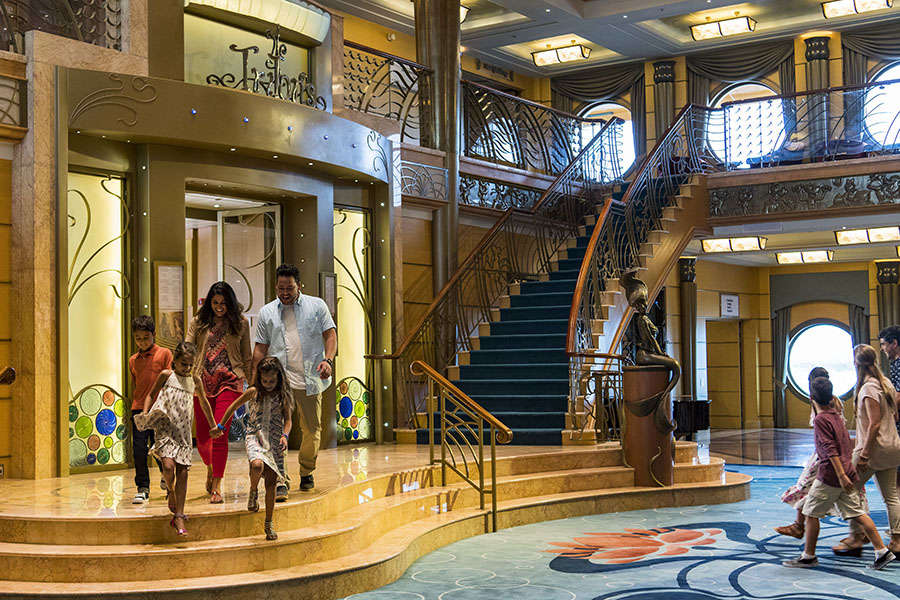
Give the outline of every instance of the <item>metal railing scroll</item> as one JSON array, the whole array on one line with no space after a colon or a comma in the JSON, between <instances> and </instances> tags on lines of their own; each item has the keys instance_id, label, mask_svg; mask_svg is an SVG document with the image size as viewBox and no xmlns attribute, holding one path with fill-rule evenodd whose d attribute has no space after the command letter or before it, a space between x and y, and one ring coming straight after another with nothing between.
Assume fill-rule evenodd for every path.
<instances>
[{"instance_id":1,"label":"metal railing scroll","mask_svg":"<svg viewBox=\"0 0 900 600\"><path fill-rule=\"evenodd\" d=\"M24 36L27 31L37 30L85 42L102 47L118 50L122 50L122 24L125 18L122 0L0 0L0 49L24 54Z\"/></svg>"},{"instance_id":2,"label":"metal railing scroll","mask_svg":"<svg viewBox=\"0 0 900 600\"><path fill-rule=\"evenodd\" d=\"M414 361L410 368L412 375L424 378L427 391L428 436L430 464L441 464L441 486L447 485L447 469L451 470L479 493L481 510L485 509L485 496L489 494L491 499L492 531L497 531L497 503L496 444L509 444L514 434L509 428L455 386L429 365L421 361ZM485 486L485 473L484 446L485 434L488 434L490 447L491 479L490 487ZM435 447L440 444L440 458L436 460Z\"/></svg>"}]
</instances>

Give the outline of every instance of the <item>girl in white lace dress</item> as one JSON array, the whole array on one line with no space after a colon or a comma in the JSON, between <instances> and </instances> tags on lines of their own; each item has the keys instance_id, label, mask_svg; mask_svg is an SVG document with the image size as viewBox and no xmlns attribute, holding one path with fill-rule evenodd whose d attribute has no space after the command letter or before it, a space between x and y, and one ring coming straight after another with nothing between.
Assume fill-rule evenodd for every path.
<instances>
[{"instance_id":1,"label":"girl in white lace dress","mask_svg":"<svg viewBox=\"0 0 900 600\"><path fill-rule=\"evenodd\" d=\"M155 442L150 452L160 460L167 489L168 509L174 514L170 524L180 536L186 535L184 510L188 470L191 464L192 440L193 396L196 390L200 400L200 406L210 423L214 418L198 376L191 373L196 349L192 343L180 342L174 351L173 370L163 370L145 400L142 414L134 416L135 424L140 430L153 429L155 434Z\"/></svg>"},{"instance_id":2,"label":"girl in white lace dress","mask_svg":"<svg viewBox=\"0 0 900 600\"><path fill-rule=\"evenodd\" d=\"M242 404L247 403L245 444L250 465L250 490L248 500L248 510L255 512L259 509L258 498L258 484L261 477L265 478L266 502L265 534L268 541L277 539L272 523L277 486L288 478L279 466L285 461L279 460L287 449L288 435L291 429L292 397L281 362L276 357L265 357L257 366L253 384L228 407L219 424L209 430L212 438L223 434L222 426Z\"/></svg>"}]
</instances>

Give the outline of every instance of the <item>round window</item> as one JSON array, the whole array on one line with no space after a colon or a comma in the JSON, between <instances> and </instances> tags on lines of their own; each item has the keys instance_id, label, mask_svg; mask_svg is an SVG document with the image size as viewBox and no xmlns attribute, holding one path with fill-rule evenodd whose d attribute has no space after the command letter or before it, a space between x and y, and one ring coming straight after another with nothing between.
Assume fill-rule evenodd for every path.
<instances>
[{"instance_id":1,"label":"round window","mask_svg":"<svg viewBox=\"0 0 900 600\"><path fill-rule=\"evenodd\" d=\"M724 103L743 101L737 104L732 104L722 111L714 111L710 118L707 134L710 146L715 154L720 160L744 168L749 167L748 158L759 158L774 151L778 143L783 142L785 133L784 109L780 100L771 98L776 94L773 90L761 84L755 83L746 83L731 88L717 98L712 108L720 108ZM754 102L746 102L757 98L761 100Z\"/></svg>"},{"instance_id":2,"label":"round window","mask_svg":"<svg viewBox=\"0 0 900 600\"><path fill-rule=\"evenodd\" d=\"M876 144L888 147L896 147L900 133L900 125L897 121L895 108L900 100L900 84L894 84L874 86L865 89L865 97L861 100L865 104L858 110L863 118L867 132L873 139ZM900 80L900 64L895 64L880 72L872 83L877 83Z\"/></svg>"},{"instance_id":3,"label":"round window","mask_svg":"<svg viewBox=\"0 0 900 600\"><path fill-rule=\"evenodd\" d=\"M842 396L852 390L855 384L856 376L853 364L852 341L849 331L835 324L820 322L801 329L791 337L788 347L787 368L788 378L793 387L808 398L809 394L808 376L813 367L820 366L828 370L833 386L835 395Z\"/></svg>"}]
</instances>

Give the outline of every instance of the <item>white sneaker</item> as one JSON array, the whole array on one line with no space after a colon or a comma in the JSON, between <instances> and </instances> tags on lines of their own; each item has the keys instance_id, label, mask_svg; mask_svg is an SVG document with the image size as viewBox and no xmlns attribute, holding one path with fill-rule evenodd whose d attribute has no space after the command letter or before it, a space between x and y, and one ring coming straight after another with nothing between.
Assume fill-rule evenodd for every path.
<instances>
[{"instance_id":1,"label":"white sneaker","mask_svg":"<svg viewBox=\"0 0 900 600\"><path fill-rule=\"evenodd\" d=\"M149 490L146 488L139 488L132 501L132 504L142 504L149 499Z\"/></svg>"}]
</instances>

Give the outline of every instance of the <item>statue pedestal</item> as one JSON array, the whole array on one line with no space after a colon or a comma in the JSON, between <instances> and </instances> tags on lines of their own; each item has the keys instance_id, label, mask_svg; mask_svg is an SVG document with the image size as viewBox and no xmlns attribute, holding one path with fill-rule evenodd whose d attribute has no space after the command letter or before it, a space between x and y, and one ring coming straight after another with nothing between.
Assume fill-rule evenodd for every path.
<instances>
[{"instance_id":1,"label":"statue pedestal","mask_svg":"<svg viewBox=\"0 0 900 600\"><path fill-rule=\"evenodd\" d=\"M623 443L627 463L635 468L635 486L671 486L674 481L674 436L670 433L662 433L657 429L653 411L644 416L637 415L634 411L641 412L638 406L639 401L659 393L666 388L669 376L669 370L661 366L625 366L623 370L623 382L625 410L625 436ZM663 411L667 419L671 419L672 409L671 399L667 397L662 400L659 410Z\"/></svg>"}]
</instances>

